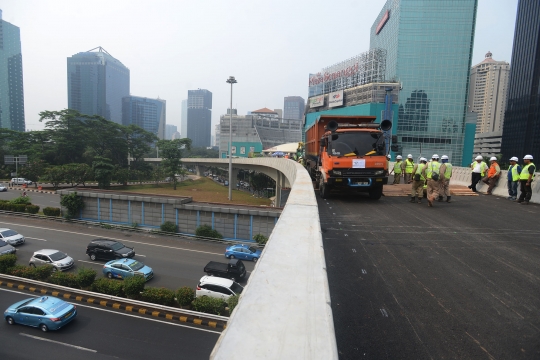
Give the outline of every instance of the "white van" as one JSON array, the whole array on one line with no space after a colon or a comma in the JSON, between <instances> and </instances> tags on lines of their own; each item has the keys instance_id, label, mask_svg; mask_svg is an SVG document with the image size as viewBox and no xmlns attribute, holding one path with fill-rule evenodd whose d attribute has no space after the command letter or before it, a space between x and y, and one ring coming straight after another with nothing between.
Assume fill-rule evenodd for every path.
<instances>
[{"instance_id":1,"label":"white van","mask_svg":"<svg viewBox=\"0 0 540 360\"><path fill-rule=\"evenodd\" d=\"M32 185L32 181L24 178L12 178L11 181L12 184L15 185L21 185L25 184L28 185Z\"/></svg>"}]
</instances>

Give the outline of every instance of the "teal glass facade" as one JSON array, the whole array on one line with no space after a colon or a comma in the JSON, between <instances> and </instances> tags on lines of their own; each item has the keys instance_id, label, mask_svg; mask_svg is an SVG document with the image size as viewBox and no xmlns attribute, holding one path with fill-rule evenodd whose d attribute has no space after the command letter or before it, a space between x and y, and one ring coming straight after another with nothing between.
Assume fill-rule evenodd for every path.
<instances>
[{"instance_id":1,"label":"teal glass facade","mask_svg":"<svg viewBox=\"0 0 540 360\"><path fill-rule=\"evenodd\" d=\"M67 58L68 102L68 108L79 111L80 113L88 115L98 115L121 125L122 121L122 98L130 95L130 71L118 60L113 57L100 47L89 51L79 53Z\"/></svg>"},{"instance_id":2,"label":"teal glass facade","mask_svg":"<svg viewBox=\"0 0 540 360\"><path fill-rule=\"evenodd\" d=\"M22 55L21 51L20 28L2 19L2 13L0 9L0 127L18 131L25 131L24 97L23 88Z\"/></svg>"},{"instance_id":3,"label":"teal glass facade","mask_svg":"<svg viewBox=\"0 0 540 360\"><path fill-rule=\"evenodd\" d=\"M461 165L464 151L464 139L466 130L465 121L477 7L477 0L388 0L372 26L370 37L370 48L381 48L387 51L385 79L399 81L402 85L399 99L397 132L401 153L426 156L430 156L435 153L448 155L452 163Z\"/></svg>"},{"instance_id":4,"label":"teal glass facade","mask_svg":"<svg viewBox=\"0 0 540 360\"><path fill-rule=\"evenodd\" d=\"M166 101L161 99L151 99L143 97L131 96L127 96L122 99L122 124L128 126L133 124L138 126L149 132L153 133L160 139L165 139L166 117Z\"/></svg>"}]
</instances>

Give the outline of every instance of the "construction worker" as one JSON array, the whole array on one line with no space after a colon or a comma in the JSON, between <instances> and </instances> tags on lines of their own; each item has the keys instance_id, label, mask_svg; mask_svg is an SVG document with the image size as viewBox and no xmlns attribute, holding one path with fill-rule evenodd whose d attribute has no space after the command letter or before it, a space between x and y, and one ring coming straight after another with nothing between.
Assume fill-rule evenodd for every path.
<instances>
[{"instance_id":1,"label":"construction worker","mask_svg":"<svg viewBox=\"0 0 540 360\"><path fill-rule=\"evenodd\" d=\"M394 179L393 184L400 184L401 179L403 171L404 165L402 161L402 157L403 156L400 155L396 156L396 161L390 174L394 173Z\"/></svg>"},{"instance_id":2,"label":"construction worker","mask_svg":"<svg viewBox=\"0 0 540 360\"><path fill-rule=\"evenodd\" d=\"M443 197L446 196L446 202L450 203L451 201L451 194L449 188L449 184L452 174L452 165L453 164L449 163L449 159L447 155L443 155L441 158L442 164L446 165L445 166L445 170L444 175L441 179L440 182L440 190L438 199L439 201L443 201Z\"/></svg>"},{"instance_id":3,"label":"construction worker","mask_svg":"<svg viewBox=\"0 0 540 360\"><path fill-rule=\"evenodd\" d=\"M425 167L428 160L421 156L419 164L414 165L411 179L409 182L410 184L412 181L411 198L410 202L413 203L417 202L418 204L422 204L421 200L423 196L423 188L425 184L425 178L423 174L423 170Z\"/></svg>"},{"instance_id":4,"label":"construction worker","mask_svg":"<svg viewBox=\"0 0 540 360\"><path fill-rule=\"evenodd\" d=\"M488 171L487 176L482 181L488 185L488 189L487 190L486 195L492 195L492 191L495 186L497 185L500 175L500 168L497 162L497 158L495 157L491 157L490 160L490 167Z\"/></svg>"},{"instance_id":5,"label":"construction worker","mask_svg":"<svg viewBox=\"0 0 540 360\"><path fill-rule=\"evenodd\" d=\"M507 180L508 192L509 195L507 199L516 201L517 197L517 191L520 175L522 170L521 166L517 163L518 159L517 157L513 157L509 160L511 165L508 170L507 176Z\"/></svg>"},{"instance_id":6,"label":"construction worker","mask_svg":"<svg viewBox=\"0 0 540 360\"><path fill-rule=\"evenodd\" d=\"M427 163L425 168L423 170L423 174L427 181L427 194L428 206L431 207L433 206L433 202L439 195L440 181L444 175L446 168L445 164L439 163L439 156L436 154L434 154L431 161Z\"/></svg>"},{"instance_id":7,"label":"construction worker","mask_svg":"<svg viewBox=\"0 0 540 360\"><path fill-rule=\"evenodd\" d=\"M535 166L533 162L532 164L533 156L531 155L525 155L524 160L524 165L520 175L521 193L519 198L517 202L523 205L528 205L530 200L532 196L532 182L534 179Z\"/></svg>"},{"instance_id":8,"label":"construction worker","mask_svg":"<svg viewBox=\"0 0 540 360\"><path fill-rule=\"evenodd\" d=\"M473 191L473 192L477 192L476 186L479 181L485 176L486 171L488 168L487 164L483 161L483 157L479 155L475 158L476 161L471 164L471 183L472 184L467 187Z\"/></svg>"},{"instance_id":9,"label":"construction worker","mask_svg":"<svg viewBox=\"0 0 540 360\"><path fill-rule=\"evenodd\" d=\"M404 180L406 184L411 182L412 178L412 173L415 165L414 162L412 154L408 154L404 166Z\"/></svg>"}]
</instances>

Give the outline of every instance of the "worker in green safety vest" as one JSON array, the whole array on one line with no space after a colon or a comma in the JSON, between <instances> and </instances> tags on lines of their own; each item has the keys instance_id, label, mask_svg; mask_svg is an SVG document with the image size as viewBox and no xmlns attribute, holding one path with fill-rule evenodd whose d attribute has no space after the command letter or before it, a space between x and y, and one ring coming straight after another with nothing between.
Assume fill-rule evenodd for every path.
<instances>
[{"instance_id":1,"label":"worker in green safety vest","mask_svg":"<svg viewBox=\"0 0 540 360\"><path fill-rule=\"evenodd\" d=\"M443 201L445 195L446 197L446 202L449 203L451 202L451 195L449 187L449 183L452 175L452 165L449 161L449 158L446 154L441 157L442 164L446 165L445 166L444 176L440 179L440 189L439 194L438 201Z\"/></svg>"},{"instance_id":2,"label":"worker in green safety vest","mask_svg":"<svg viewBox=\"0 0 540 360\"><path fill-rule=\"evenodd\" d=\"M423 170L423 174L427 181L427 194L428 206L432 207L435 199L439 197L440 182L445 172L446 168L445 164L439 163L439 156L436 154L434 154L431 161L427 163L425 168Z\"/></svg>"},{"instance_id":3,"label":"worker in green safety vest","mask_svg":"<svg viewBox=\"0 0 540 360\"><path fill-rule=\"evenodd\" d=\"M423 196L423 190L426 180L422 173L427 163L427 159L423 157L420 158L420 163L415 165L413 169L411 180L409 180L409 183L412 183L411 198L410 202L413 203L418 202L416 203L421 204L421 200Z\"/></svg>"},{"instance_id":4,"label":"worker in green safety vest","mask_svg":"<svg viewBox=\"0 0 540 360\"><path fill-rule=\"evenodd\" d=\"M525 155L524 159L524 165L522 170L520 174L521 193L518 202L522 205L528 205L530 200L532 196L532 183L534 179L535 173L535 165L532 163L533 157L532 155Z\"/></svg>"},{"instance_id":5,"label":"worker in green safety vest","mask_svg":"<svg viewBox=\"0 0 540 360\"><path fill-rule=\"evenodd\" d=\"M402 161L402 157L403 156L400 155L396 156L396 161L390 174L394 173L394 179L393 184L400 184L404 165Z\"/></svg>"},{"instance_id":6,"label":"worker in green safety vest","mask_svg":"<svg viewBox=\"0 0 540 360\"><path fill-rule=\"evenodd\" d=\"M522 169L518 163L517 165L518 157L511 157L509 161L511 165L508 170L507 177L507 186L509 195L507 199L512 200L517 200L517 190Z\"/></svg>"},{"instance_id":7,"label":"worker in green safety vest","mask_svg":"<svg viewBox=\"0 0 540 360\"><path fill-rule=\"evenodd\" d=\"M408 154L406 159L404 163L404 177L405 183L407 183L411 182L413 170L415 166L412 154Z\"/></svg>"}]
</instances>

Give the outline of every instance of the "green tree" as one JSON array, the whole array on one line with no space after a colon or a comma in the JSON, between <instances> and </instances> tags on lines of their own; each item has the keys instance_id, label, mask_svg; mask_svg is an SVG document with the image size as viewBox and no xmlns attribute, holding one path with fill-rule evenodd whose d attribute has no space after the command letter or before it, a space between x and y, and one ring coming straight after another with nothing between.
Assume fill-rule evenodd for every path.
<instances>
[{"instance_id":1,"label":"green tree","mask_svg":"<svg viewBox=\"0 0 540 360\"><path fill-rule=\"evenodd\" d=\"M166 140L160 140L157 144L162 160L161 164L164 170L166 177L170 177L173 183L173 189L176 190L178 180L175 175L181 171L182 165L182 152L184 149L189 150L191 149L191 139L187 138L182 139Z\"/></svg>"},{"instance_id":2,"label":"green tree","mask_svg":"<svg viewBox=\"0 0 540 360\"><path fill-rule=\"evenodd\" d=\"M111 160L107 158L97 156L92 163L92 167L94 174L95 179L98 183L98 187L101 189L109 188L110 186L114 167L111 163Z\"/></svg>"},{"instance_id":3,"label":"green tree","mask_svg":"<svg viewBox=\"0 0 540 360\"><path fill-rule=\"evenodd\" d=\"M77 165L75 169L75 180L77 184L82 184L84 187L86 182L87 181L92 179L93 171L92 167L85 163L81 163L83 164L75 164Z\"/></svg>"},{"instance_id":4,"label":"green tree","mask_svg":"<svg viewBox=\"0 0 540 360\"><path fill-rule=\"evenodd\" d=\"M58 189L58 185L63 182L65 181L65 174L64 167L61 165L57 165L55 166L51 166L46 169L44 179L52 184L55 190Z\"/></svg>"},{"instance_id":5,"label":"green tree","mask_svg":"<svg viewBox=\"0 0 540 360\"><path fill-rule=\"evenodd\" d=\"M121 168L117 165L116 164L113 177L115 181L124 185L127 185L127 183L129 179L129 169L127 168Z\"/></svg>"},{"instance_id":6,"label":"green tree","mask_svg":"<svg viewBox=\"0 0 540 360\"><path fill-rule=\"evenodd\" d=\"M84 203L81 197L77 195L77 192L74 192L67 195L62 195L61 198L60 204L68 210L67 218L74 218L79 216L80 212L84 207Z\"/></svg>"},{"instance_id":7,"label":"green tree","mask_svg":"<svg viewBox=\"0 0 540 360\"><path fill-rule=\"evenodd\" d=\"M38 159L28 162L25 166L21 168L20 172L20 176L21 176L33 181L37 188L37 182L45 173L47 167L47 163L44 160Z\"/></svg>"}]
</instances>

